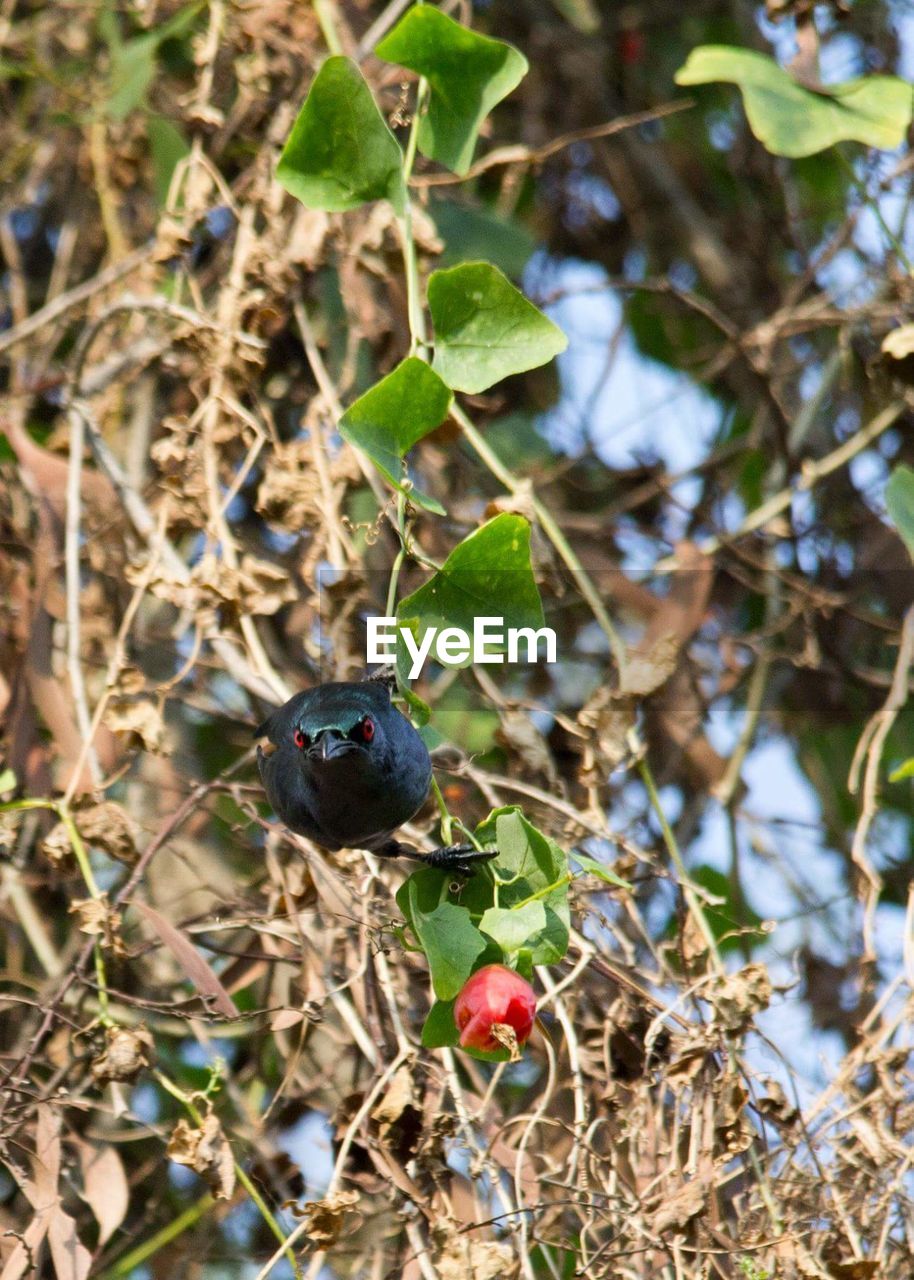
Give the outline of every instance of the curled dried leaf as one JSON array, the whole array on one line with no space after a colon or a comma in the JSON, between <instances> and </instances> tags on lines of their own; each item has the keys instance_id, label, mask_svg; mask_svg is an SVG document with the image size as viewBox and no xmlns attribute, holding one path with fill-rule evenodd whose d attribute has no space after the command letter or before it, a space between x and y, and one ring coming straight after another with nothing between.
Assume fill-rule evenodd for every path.
<instances>
[{"instance_id":1,"label":"curled dried leaf","mask_svg":"<svg viewBox=\"0 0 914 1280\"><path fill-rule=\"evenodd\" d=\"M101 946L117 955L124 955L125 949L120 933L121 922L121 914L111 906L106 894L102 894L97 898L75 899L68 909L69 913L76 916L79 929L87 934L101 938Z\"/></svg>"},{"instance_id":2,"label":"curled dried leaf","mask_svg":"<svg viewBox=\"0 0 914 1280\"><path fill-rule=\"evenodd\" d=\"M105 1048L102 1054L93 1060L91 1067L93 1077L98 1084L112 1082L132 1082L142 1070L151 1066L155 1059L154 1041L151 1034L143 1023L134 1028L111 1026L105 1029Z\"/></svg>"},{"instance_id":3,"label":"curled dried leaf","mask_svg":"<svg viewBox=\"0 0 914 1280\"><path fill-rule=\"evenodd\" d=\"M131 866L138 859L137 828L123 806L112 801L105 801L77 813L75 818L78 829L86 844L103 851L110 857Z\"/></svg>"},{"instance_id":4,"label":"curled dried leaf","mask_svg":"<svg viewBox=\"0 0 914 1280\"><path fill-rule=\"evenodd\" d=\"M494 1022L491 1026L490 1031L491 1037L508 1050L511 1062L517 1062L521 1060L522 1056L519 1049L517 1036L513 1027L506 1023Z\"/></svg>"},{"instance_id":5,"label":"curled dried leaf","mask_svg":"<svg viewBox=\"0 0 914 1280\"><path fill-rule=\"evenodd\" d=\"M235 1184L235 1166L231 1148L216 1115L210 1111L204 1118L200 1128L193 1128L186 1119L178 1119L167 1146L167 1156L176 1163L189 1166L206 1181L216 1199L231 1199Z\"/></svg>"},{"instance_id":6,"label":"curled dried leaf","mask_svg":"<svg viewBox=\"0 0 914 1280\"><path fill-rule=\"evenodd\" d=\"M112 731L127 733L137 739L144 750L154 753L162 753L165 746L165 726L160 706L150 698L135 698L137 699L119 698L113 699L109 702L104 714L104 722Z\"/></svg>"},{"instance_id":7,"label":"curled dried leaf","mask_svg":"<svg viewBox=\"0 0 914 1280\"><path fill-rule=\"evenodd\" d=\"M689 1223L702 1212L705 1206L706 1190L701 1182L695 1180L685 1183L676 1191L665 1196L663 1201L654 1214L651 1225L654 1232L659 1235L670 1231L681 1232L688 1227Z\"/></svg>"},{"instance_id":8,"label":"curled dried leaf","mask_svg":"<svg viewBox=\"0 0 914 1280\"><path fill-rule=\"evenodd\" d=\"M307 1223L307 1233L312 1242L318 1246L324 1248L335 1243L341 1232L345 1216L357 1203L359 1198L357 1193L352 1191L334 1193L323 1200L308 1202L297 1215L303 1217Z\"/></svg>"},{"instance_id":9,"label":"curled dried leaf","mask_svg":"<svg viewBox=\"0 0 914 1280\"><path fill-rule=\"evenodd\" d=\"M372 1111L370 1116L379 1123L380 1134L383 1139L398 1120L407 1107L417 1108L411 1071L405 1063L394 1075L381 1099Z\"/></svg>"},{"instance_id":10,"label":"curled dried leaf","mask_svg":"<svg viewBox=\"0 0 914 1280\"><path fill-rule=\"evenodd\" d=\"M715 1020L726 1031L737 1032L745 1028L757 1012L768 1007L772 993L771 983L766 967L758 963L753 963L719 981L710 997L715 1011Z\"/></svg>"},{"instance_id":11,"label":"curled dried leaf","mask_svg":"<svg viewBox=\"0 0 914 1280\"><path fill-rule=\"evenodd\" d=\"M518 1261L513 1249L506 1243L474 1239L472 1235L461 1231L455 1222L450 1220L438 1226L434 1233L440 1244L440 1251L435 1261L436 1271L441 1280L512 1280L518 1273Z\"/></svg>"}]
</instances>

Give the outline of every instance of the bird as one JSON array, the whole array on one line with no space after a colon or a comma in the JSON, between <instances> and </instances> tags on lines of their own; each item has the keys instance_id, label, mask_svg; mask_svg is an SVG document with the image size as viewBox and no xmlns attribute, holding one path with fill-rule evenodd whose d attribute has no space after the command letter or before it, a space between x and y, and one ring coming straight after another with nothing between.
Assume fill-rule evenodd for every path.
<instances>
[{"instance_id":1,"label":"bird","mask_svg":"<svg viewBox=\"0 0 914 1280\"><path fill-rule=\"evenodd\" d=\"M326 683L298 693L277 709L255 730L255 737L266 737L274 748L271 752L257 746L257 761L263 787L275 813L288 828L331 852L344 848L364 849L385 858L405 857L466 876L496 853L466 844L451 844L426 853L396 839L393 833L416 813L427 797L433 775L429 752L413 724L392 704L392 677L384 670L363 681Z\"/></svg>"}]
</instances>

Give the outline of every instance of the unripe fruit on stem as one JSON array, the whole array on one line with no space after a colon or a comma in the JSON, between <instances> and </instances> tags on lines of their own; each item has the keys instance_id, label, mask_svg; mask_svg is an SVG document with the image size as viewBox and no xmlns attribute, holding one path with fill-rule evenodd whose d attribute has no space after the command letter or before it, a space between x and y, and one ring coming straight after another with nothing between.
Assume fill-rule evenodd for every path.
<instances>
[{"instance_id":1,"label":"unripe fruit on stem","mask_svg":"<svg viewBox=\"0 0 914 1280\"><path fill-rule=\"evenodd\" d=\"M480 969L469 978L457 997L454 1006L455 1023L460 1033L459 1042L462 1047L490 1051L507 1047L512 1053L512 1059L520 1056L515 1050L529 1038L535 1018L536 998L532 988L520 975L500 964L491 964Z\"/></svg>"}]
</instances>

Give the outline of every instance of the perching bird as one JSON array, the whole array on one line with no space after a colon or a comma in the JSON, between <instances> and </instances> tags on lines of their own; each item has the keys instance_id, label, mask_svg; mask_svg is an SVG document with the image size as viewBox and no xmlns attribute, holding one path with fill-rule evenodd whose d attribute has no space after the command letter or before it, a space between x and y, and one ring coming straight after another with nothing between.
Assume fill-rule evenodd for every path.
<instances>
[{"instance_id":1,"label":"perching bird","mask_svg":"<svg viewBox=\"0 0 914 1280\"><path fill-rule=\"evenodd\" d=\"M480 851L467 844L449 845L425 854L392 838L396 829L413 816L425 801L433 774L428 751L416 729L391 703L390 684L382 678L360 682L330 683L299 693L278 709L256 730L256 737L266 736L277 748L268 754L258 745L257 758L264 789L276 814L289 828L329 850L350 847L368 850L385 857L404 856L467 875L477 862L495 856L492 851Z\"/></svg>"}]
</instances>

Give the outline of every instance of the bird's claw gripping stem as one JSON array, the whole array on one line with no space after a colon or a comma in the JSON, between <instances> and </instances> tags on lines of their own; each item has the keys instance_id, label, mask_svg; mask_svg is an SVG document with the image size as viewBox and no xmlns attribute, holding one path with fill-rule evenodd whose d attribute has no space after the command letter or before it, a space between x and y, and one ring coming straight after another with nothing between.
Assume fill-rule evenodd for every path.
<instances>
[{"instance_id":1,"label":"bird's claw gripping stem","mask_svg":"<svg viewBox=\"0 0 914 1280\"><path fill-rule=\"evenodd\" d=\"M420 854L420 859L428 865L463 875L472 875L480 864L496 856L496 850L478 850L473 845L464 843L444 846L427 853Z\"/></svg>"},{"instance_id":2,"label":"bird's claw gripping stem","mask_svg":"<svg viewBox=\"0 0 914 1280\"><path fill-rule=\"evenodd\" d=\"M461 875L472 875L481 863L489 860L496 856L496 850L479 850L469 843L447 845L428 852L418 850L411 846L394 840L377 851L380 856L395 857L405 857L421 862L427 866L434 867Z\"/></svg>"}]
</instances>

